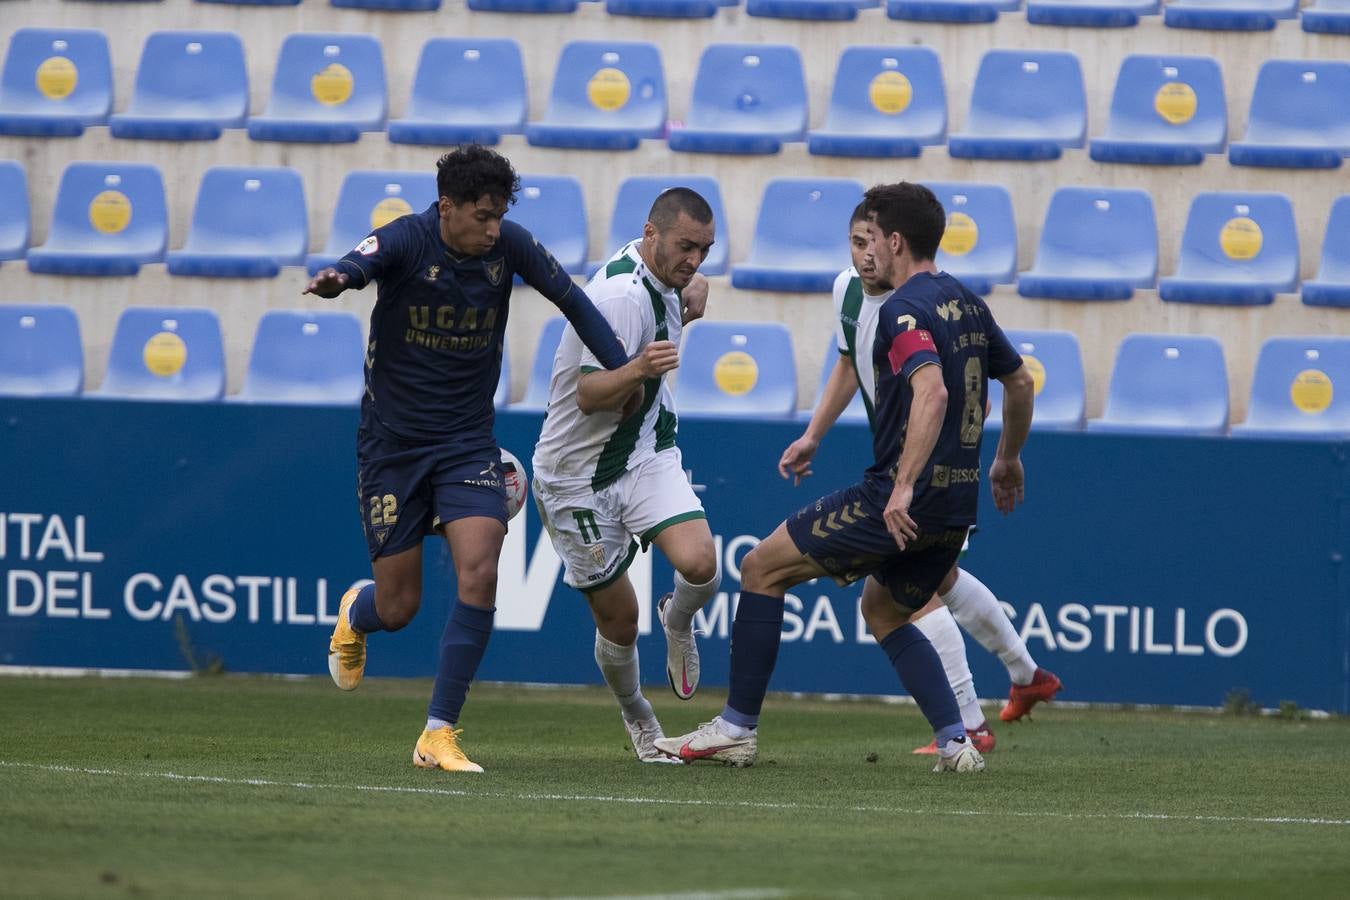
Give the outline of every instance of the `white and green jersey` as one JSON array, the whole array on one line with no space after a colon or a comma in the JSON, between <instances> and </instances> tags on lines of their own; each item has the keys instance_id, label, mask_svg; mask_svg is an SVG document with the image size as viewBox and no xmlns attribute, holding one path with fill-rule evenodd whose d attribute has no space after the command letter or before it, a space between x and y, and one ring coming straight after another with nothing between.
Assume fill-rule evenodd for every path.
<instances>
[{"instance_id":1,"label":"white and green jersey","mask_svg":"<svg viewBox=\"0 0 1350 900\"><path fill-rule=\"evenodd\" d=\"M677 419L672 394L663 377L646 380L640 410L624 419L618 411L599 411L585 416L575 403L579 375L604 368L568 325L564 330L553 364L549 399L543 429L533 457L534 478L550 485L556 491L601 490L663 449L675 446ZM635 240L614 256L587 284L585 291L613 329L631 358L651 341L668 340L680 344L682 303L678 291L659 282L643 263Z\"/></svg>"},{"instance_id":2,"label":"white and green jersey","mask_svg":"<svg viewBox=\"0 0 1350 900\"><path fill-rule=\"evenodd\" d=\"M878 313L890 291L874 297L865 293L861 280L855 268L849 267L838 275L834 283L832 297L835 316L836 345L839 353L850 358L861 391L869 422L873 422L876 394L876 375L872 362L872 348L876 334Z\"/></svg>"}]
</instances>

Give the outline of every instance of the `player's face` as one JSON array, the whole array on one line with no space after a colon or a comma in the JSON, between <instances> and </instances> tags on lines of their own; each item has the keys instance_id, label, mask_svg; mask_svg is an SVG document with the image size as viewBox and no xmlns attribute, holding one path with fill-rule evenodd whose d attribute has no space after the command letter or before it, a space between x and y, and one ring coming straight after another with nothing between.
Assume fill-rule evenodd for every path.
<instances>
[{"instance_id":1,"label":"player's face","mask_svg":"<svg viewBox=\"0 0 1350 900\"><path fill-rule=\"evenodd\" d=\"M867 223L868 237L868 245L866 255L871 257L876 271L876 279L887 285L896 286L904 282L903 273L899 271L901 264L900 258L902 239L898 233L884 235L873 214L872 219Z\"/></svg>"},{"instance_id":2,"label":"player's face","mask_svg":"<svg viewBox=\"0 0 1350 900\"><path fill-rule=\"evenodd\" d=\"M878 278L875 261L869 253L870 233L868 222L860 220L852 223L849 236L850 250L853 266L858 273L865 289L870 294L876 294L890 287Z\"/></svg>"},{"instance_id":3,"label":"player's face","mask_svg":"<svg viewBox=\"0 0 1350 900\"><path fill-rule=\"evenodd\" d=\"M713 221L702 225L681 211L674 223L663 231L659 231L649 222L644 229L644 240L648 241L651 249L650 266L653 274L663 283L678 290L686 287L706 257L714 241L715 227Z\"/></svg>"},{"instance_id":4,"label":"player's face","mask_svg":"<svg viewBox=\"0 0 1350 900\"><path fill-rule=\"evenodd\" d=\"M498 239L500 232L500 223L507 210L506 200L485 194L474 201L455 202L444 196L439 199L440 228L443 241L454 251L463 255L480 256L488 252Z\"/></svg>"}]
</instances>

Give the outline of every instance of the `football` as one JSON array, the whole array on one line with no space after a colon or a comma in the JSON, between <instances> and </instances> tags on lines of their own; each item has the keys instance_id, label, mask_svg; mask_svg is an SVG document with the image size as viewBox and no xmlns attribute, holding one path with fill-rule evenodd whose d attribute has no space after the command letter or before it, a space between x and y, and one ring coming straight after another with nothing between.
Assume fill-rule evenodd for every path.
<instances>
[{"instance_id":1,"label":"football","mask_svg":"<svg viewBox=\"0 0 1350 900\"><path fill-rule=\"evenodd\" d=\"M502 464L503 482L506 493L508 518L514 518L522 508L528 495L528 477L523 466L515 456L505 449L500 449Z\"/></svg>"}]
</instances>

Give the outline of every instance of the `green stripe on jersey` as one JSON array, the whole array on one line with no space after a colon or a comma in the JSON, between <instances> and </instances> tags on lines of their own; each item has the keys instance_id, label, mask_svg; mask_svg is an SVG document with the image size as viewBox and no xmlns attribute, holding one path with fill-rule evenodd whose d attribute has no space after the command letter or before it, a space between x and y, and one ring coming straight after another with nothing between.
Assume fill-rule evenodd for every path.
<instances>
[{"instance_id":1,"label":"green stripe on jersey","mask_svg":"<svg viewBox=\"0 0 1350 900\"><path fill-rule=\"evenodd\" d=\"M630 274L636 270L636 262L626 255L612 261L606 266L605 273L605 278L610 278L625 274Z\"/></svg>"},{"instance_id":2,"label":"green stripe on jersey","mask_svg":"<svg viewBox=\"0 0 1350 900\"><path fill-rule=\"evenodd\" d=\"M658 452L675 446L678 422L676 414L661 405L655 425L655 436L656 440L655 449Z\"/></svg>"},{"instance_id":3,"label":"green stripe on jersey","mask_svg":"<svg viewBox=\"0 0 1350 900\"><path fill-rule=\"evenodd\" d=\"M840 315L840 319L845 339L846 355L856 359L856 350L857 330L859 323L859 317L863 302L863 291L860 277L854 276L849 280L843 300Z\"/></svg>"}]
</instances>

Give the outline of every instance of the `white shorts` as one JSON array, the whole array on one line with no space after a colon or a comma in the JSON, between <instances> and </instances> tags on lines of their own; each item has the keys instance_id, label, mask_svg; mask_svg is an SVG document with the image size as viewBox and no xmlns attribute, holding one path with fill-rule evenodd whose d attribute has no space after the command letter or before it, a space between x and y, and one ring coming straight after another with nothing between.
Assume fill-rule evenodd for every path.
<instances>
[{"instance_id":1,"label":"white shorts","mask_svg":"<svg viewBox=\"0 0 1350 900\"><path fill-rule=\"evenodd\" d=\"M663 529L681 522L707 517L684 472L679 448L670 448L623 474L618 480L599 491L557 492L537 477L531 488L540 516L565 567L564 583L584 592L606 587L625 573L639 550L638 538L644 550Z\"/></svg>"}]
</instances>

